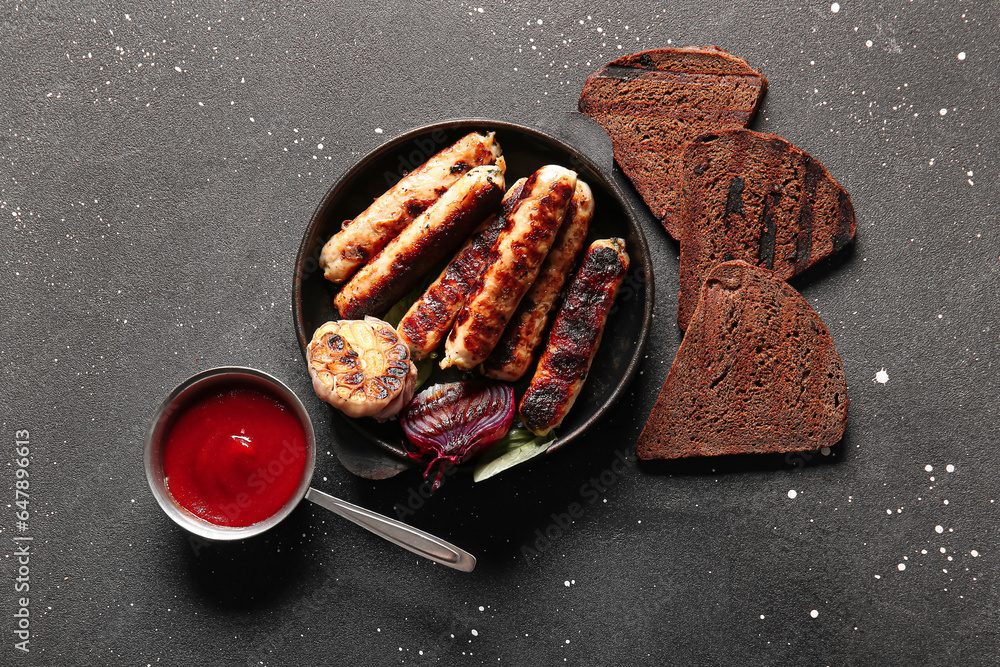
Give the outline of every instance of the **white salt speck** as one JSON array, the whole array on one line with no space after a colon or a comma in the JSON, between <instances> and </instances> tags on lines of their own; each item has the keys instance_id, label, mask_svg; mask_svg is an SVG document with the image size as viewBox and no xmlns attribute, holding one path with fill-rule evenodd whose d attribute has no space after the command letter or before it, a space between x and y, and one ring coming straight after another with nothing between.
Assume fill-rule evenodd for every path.
<instances>
[{"instance_id":1,"label":"white salt speck","mask_svg":"<svg viewBox=\"0 0 1000 667\"><path fill-rule=\"evenodd\" d=\"M946 551L947 551L945 547L941 547L939 550L940 553L946 553Z\"/></svg>"},{"instance_id":2,"label":"white salt speck","mask_svg":"<svg viewBox=\"0 0 1000 667\"><path fill-rule=\"evenodd\" d=\"M479 13L484 13L484 11L485 11L483 7L478 7L476 11Z\"/></svg>"},{"instance_id":3,"label":"white salt speck","mask_svg":"<svg viewBox=\"0 0 1000 667\"><path fill-rule=\"evenodd\" d=\"M765 619L765 615L763 614L761 614L760 617L761 620Z\"/></svg>"},{"instance_id":4,"label":"white salt speck","mask_svg":"<svg viewBox=\"0 0 1000 667\"><path fill-rule=\"evenodd\" d=\"M887 514L890 515L892 514L892 510L890 509L886 509Z\"/></svg>"},{"instance_id":5,"label":"white salt speck","mask_svg":"<svg viewBox=\"0 0 1000 667\"><path fill-rule=\"evenodd\" d=\"M840 7L839 3L835 2L831 4L830 11L833 13L837 13L840 11Z\"/></svg>"},{"instance_id":6,"label":"white salt speck","mask_svg":"<svg viewBox=\"0 0 1000 667\"><path fill-rule=\"evenodd\" d=\"M183 71L181 67L177 66L174 67L175 71L180 72L182 72Z\"/></svg>"},{"instance_id":7,"label":"white salt speck","mask_svg":"<svg viewBox=\"0 0 1000 667\"><path fill-rule=\"evenodd\" d=\"M907 568L906 567L905 563L900 563L896 566L899 571L903 571Z\"/></svg>"},{"instance_id":8,"label":"white salt speck","mask_svg":"<svg viewBox=\"0 0 1000 667\"><path fill-rule=\"evenodd\" d=\"M570 644L570 640L568 639L566 639L565 642L565 644Z\"/></svg>"},{"instance_id":9,"label":"white salt speck","mask_svg":"<svg viewBox=\"0 0 1000 667\"><path fill-rule=\"evenodd\" d=\"M879 579L881 579L881 576L877 574L873 576L875 577L874 578L878 580Z\"/></svg>"},{"instance_id":10,"label":"white salt speck","mask_svg":"<svg viewBox=\"0 0 1000 667\"><path fill-rule=\"evenodd\" d=\"M819 614L818 610L814 610L816 609L810 611L810 616L813 618L817 618Z\"/></svg>"},{"instance_id":11,"label":"white salt speck","mask_svg":"<svg viewBox=\"0 0 1000 667\"><path fill-rule=\"evenodd\" d=\"M970 170L966 172L966 175L970 177L974 176L974 172Z\"/></svg>"},{"instance_id":12,"label":"white salt speck","mask_svg":"<svg viewBox=\"0 0 1000 667\"><path fill-rule=\"evenodd\" d=\"M944 528L940 525L936 525L934 529L936 533L940 534L944 532Z\"/></svg>"},{"instance_id":13,"label":"white salt speck","mask_svg":"<svg viewBox=\"0 0 1000 667\"><path fill-rule=\"evenodd\" d=\"M565 587L570 587L570 585L571 585L569 580L567 580L563 582Z\"/></svg>"},{"instance_id":14,"label":"white salt speck","mask_svg":"<svg viewBox=\"0 0 1000 667\"><path fill-rule=\"evenodd\" d=\"M479 632L475 629L473 629L472 628L471 633L474 636L478 636Z\"/></svg>"},{"instance_id":15,"label":"white salt speck","mask_svg":"<svg viewBox=\"0 0 1000 667\"><path fill-rule=\"evenodd\" d=\"M939 111L939 115L944 116L948 113L948 110L945 108L941 108Z\"/></svg>"},{"instance_id":16,"label":"white salt speck","mask_svg":"<svg viewBox=\"0 0 1000 667\"><path fill-rule=\"evenodd\" d=\"M933 466L929 464L927 465L925 465L924 470L927 472L932 472L933 470Z\"/></svg>"},{"instance_id":17,"label":"white salt speck","mask_svg":"<svg viewBox=\"0 0 1000 667\"><path fill-rule=\"evenodd\" d=\"M543 20L541 19L537 19L536 23L538 24L536 25L543 25Z\"/></svg>"},{"instance_id":18,"label":"white salt speck","mask_svg":"<svg viewBox=\"0 0 1000 667\"><path fill-rule=\"evenodd\" d=\"M943 502L944 505L948 505L949 503L950 502L946 499L944 499Z\"/></svg>"},{"instance_id":19,"label":"white salt speck","mask_svg":"<svg viewBox=\"0 0 1000 667\"><path fill-rule=\"evenodd\" d=\"M383 129L379 127L376 127L373 131L377 134L381 134L383 133Z\"/></svg>"},{"instance_id":20,"label":"white salt speck","mask_svg":"<svg viewBox=\"0 0 1000 667\"><path fill-rule=\"evenodd\" d=\"M483 606L479 606L478 609L481 613L482 612L485 610Z\"/></svg>"},{"instance_id":21,"label":"white salt speck","mask_svg":"<svg viewBox=\"0 0 1000 667\"><path fill-rule=\"evenodd\" d=\"M324 148L324 144L322 143L317 144L317 150L321 150Z\"/></svg>"},{"instance_id":22,"label":"white salt speck","mask_svg":"<svg viewBox=\"0 0 1000 667\"><path fill-rule=\"evenodd\" d=\"M250 117L249 119L251 123L255 123L255 119L254 117Z\"/></svg>"},{"instance_id":23,"label":"white salt speck","mask_svg":"<svg viewBox=\"0 0 1000 667\"><path fill-rule=\"evenodd\" d=\"M964 51L957 54L957 59L960 61L964 61L966 57L966 53Z\"/></svg>"},{"instance_id":24,"label":"white salt speck","mask_svg":"<svg viewBox=\"0 0 1000 667\"><path fill-rule=\"evenodd\" d=\"M872 40L867 40L865 44L867 48L871 48L873 45L873 44Z\"/></svg>"},{"instance_id":25,"label":"white salt speck","mask_svg":"<svg viewBox=\"0 0 1000 667\"><path fill-rule=\"evenodd\" d=\"M798 494L796 490L792 489L793 490L789 490L787 494L788 498L792 499L796 498Z\"/></svg>"},{"instance_id":26,"label":"white salt speck","mask_svg":"<svg viewBox=\"0 0 1000 667\"><path fill-rule=\"evenodd\" d=\"M883 366L876 374L873 380L875 382L884 385L889 381L889 377L886 370Z\"/></svg>"},{"instance_id":27,"label":"white salt speck","mask_svg":"<svg viewBox=\"0 0 1000 667\"><path fill-rule=\"evenodd\" d=\"M973 557L977 557L979 556L979 552L976 550L974 549L970 551L970 555Z\"/></svg>"},{"instance_id":28,"label":"white salt speck","mask_svg":"<svg viewBox=\"0 0 1000 667\"><path fill-rule=\"evenodd\" d=\"M955 468L956 467L952 464L948 464L946 467L946 471L949 473L954 472Z\"/></svg>"}]
</instances>

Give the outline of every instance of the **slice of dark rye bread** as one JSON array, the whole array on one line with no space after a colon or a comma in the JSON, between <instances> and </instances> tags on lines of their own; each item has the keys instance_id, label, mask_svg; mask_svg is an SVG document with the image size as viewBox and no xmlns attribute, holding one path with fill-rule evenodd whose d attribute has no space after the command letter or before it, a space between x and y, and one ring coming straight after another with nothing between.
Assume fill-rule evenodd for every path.
<instances>
[{"instance_id":1,"label":"slice of dark rye bread","mask_svg":"<svg viewBox=\"0 0 1000 667\"><path fill-rule=\"evenodd\" d=\"M847 387L840 358L824 323L801 295L772 272L738 261L717 264L704 283L695 313L650 416L636 446L639 459L668 459L693 456L812 450L836 444L843 436L848 410Z\"/></svg>"},{"instance_id":2,"label":"slice of dark rye bread","mask_svg":"<svg viewBox=\"0 0 1000 667\"><path fill-rule=\"evenodd\" d=\"M767 87L767 81L745 61L713 46L656 49L623 57L608 64L586 79L578 104L579 110L601 124L611 137L615 159L651 210L671 235L677 238L675 219L678 206L675 178L675 160L680 148L686 141L703 132L732 126L743 127L751 120Z\"/></svg>"},{"instance_id":3,"label":"slice of dark rye bread","mask_svg":"<svg viewBox=\"0 0 1000 667\"><path fill-rule=\"evenodd\" d=\"M781 278L788 279L842 248L853 238L856 228L854 209L848 193L820 163L781 137L741 129L702 134L686 144L681 156L679 174L684 206L680 218L680 295L678 301L678 325L685 330L694 310L700 288L707 273L719 262L738 259L772 270Z\"/></svg>"}]
</instances>

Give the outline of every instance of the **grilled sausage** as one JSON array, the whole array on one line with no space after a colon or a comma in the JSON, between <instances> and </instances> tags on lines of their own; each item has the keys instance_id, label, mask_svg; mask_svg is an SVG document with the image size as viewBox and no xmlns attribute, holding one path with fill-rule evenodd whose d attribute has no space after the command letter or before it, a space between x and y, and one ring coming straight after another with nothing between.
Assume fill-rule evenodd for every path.
<instances>
[{"instance_id":1,"label":"grilled sausage","mask_svg":"<svg viewBox=\"0 0 1000 667\"><path fill-rule=\"evenodd\" d=\"M557 299L570 276L574 265L583 247L594 212L594 202L591 189L585 182L578 180L570 206L559 232L537 278L521 301L516 312L507 326L499 342L483 365L483 374L496 379L513 382L520 379L528 371L542 344L545 330L551 319Z\"/></svg>"},{"instance_id":2,"label":"grilled sausage","mask_svg":"<svg viewBox=\"0 0 1000 667\"><path fill-rule=\"evenodd\" d=\"M436 280L410 308L400 321L397 327L400 340L409 347L414 360L424 359L436 349L448 333L487 260L490 251L505 225L504 216L517 200L526 179L521 177L508 191L502 201L500 214L489 218L467 242L462 249Z\"/></svg>"},{"instance_id":3,"label":"grilled sausage","mask_svg":"<svg viewBox=\"0 0 1000 667\"><path fill-rule=\"evenodd\" d=\"M479 166L468 172L433 204L393 239L341 289L333 301L342 317L348 319L359 319L367 315L381 315L412 288L413 284L431 267L454 250L478 225L495 211L503 196L504 188L503 157L497 165Z\"/></svg>"},{"instance_id":4,"label":"grilled sausage","mask_svg":"<svg viewBox=\"0 0 1000 667\"><path fill-rule=\"evenodd\" d=\"M443 369L452 366L470 370L486 359L495 346L522 297L534 281L564 218L576 185L576 173L554 164L542 167L530 176L524 185L520 196L511 213L505 216L506 225L490 253L490 258L458 317L445 345L445 355L440 364Z\"/></svg>"},{"instance_id":5,"label":"grilled sausage","mask_svg":"<svg viewBox=\"0 0 1000 667\"><path fill-rule=\"evenodd\" d=\"M629 260L623 239L613 238L595 241L587 251L579 271L568 288L565 299L557 315L545 349L530 384L519 405L519 416L527 428L538 435L544 435L560 425L580 393L598 347L607 317L619 288L628 270Z\"/></svg>"},{"instance_id":6,"label":"grilled sausage","mask_svg":"<svg viewBox=\"0 0 1000 667\"><path fill-rule=\"evenodd\" d=\"M492 132L488 134L470 133L451 146L439 152L374 201L367 209L352 220L343 222L343 228L327 242L321 252L320 262L325 278L336 283L345 282L409 224L432 204L465 173L476 166L496 163L502 152Z\"/></svg>"}]
</instances>

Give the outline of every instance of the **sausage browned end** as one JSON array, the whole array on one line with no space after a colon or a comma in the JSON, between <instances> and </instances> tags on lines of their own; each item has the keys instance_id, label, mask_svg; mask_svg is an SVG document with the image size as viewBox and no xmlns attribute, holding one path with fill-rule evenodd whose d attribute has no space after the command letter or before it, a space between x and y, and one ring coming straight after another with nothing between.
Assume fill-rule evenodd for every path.
<instances>
[{"instance_id":1,"label":"sausage browned end","mask_svg":"<svg viewBox=\"0 0 1000 667\"><path fill-rule=\"evenodd\" d=\"M342 229L325 244L320 254L320 265L324 270L324 277L336 283L345 282L409 224L439 198L465 173L476 166L496 163L502 152L494 137L494 133L484 134L474 132L467 135L454 144L441 151L401 180L352 220L345 221Z\"/></svg>"},{"instance_id":2,"label":"sausage browned end","mask_svg":"<svg viewBox=\"0 0 1000 667\"><path fill-rule=\"evenodd\" d=\"M467 238L478 224L493 214L503 197L504 187L503 157L498 165L480 166L469 171L440 198L390 242L344 286L333 301L344 319L358 319L368 315L381 315L408 292L413 286L431 267L450 253Z\"/></svg>"},{"instance_id":3,"label":"sausage browned end","mask_svg":"<svg viewBox=\"0 0 1000 667\"><path fill-rule=\"evenodd\" d=\"M513 382L524 376L537 356L544 341L545 331L552 318L557 300L570 277L574 266L582 250L594 212L593 192L585 182L579 180L564 221L537 278L521 301L499 342L483 365L484 374L495 379Z\"/></svg>"},{"instance_id":4,"label":"sausage browned end","mask_svg":"<svg viewBox=\"0 0 1000 667\"><path fill-rule=\"evenodd\" d=\"M576 173L558 165L545 165L529 177L512 212L506 216L507 223L490 254L489 260L460 314L445 344L445 355L440 364L443 369L452 366L464 369L473 369L489 356L521 299L534 281L562 223L576 186Z\"/></svg>"},{"instance_id":5,"label":"sausage browned end","mask_svg":"<svg viewBox=\"0 0 1000 667\"><path fill-rule=\"evenodd\" d=\"M560 425L580 393L599 345L607 317L619 288L629 268L629 259L623 238L596 240L587 251L579 271L569 286L565 299L557 315L545 349L530 384L519 405L519 416L526 427L538 435L544 435Z\"/></svg>"},{"instance_id":6,"label":"sausage browned end","mask_svg":"<svg viewBox=\"0 0 1000 667\"><path fill-rule=\"evenodd\" d=\"M517 200L527 178L520 178L508 191L502 200L500 213L485 221L440 275L412 305L397 326L400 340L409 347L414 360L424 359L437 348L447 335L487 261L490 251L506 224L505 216Z\"/></svg>"}]
</instances>

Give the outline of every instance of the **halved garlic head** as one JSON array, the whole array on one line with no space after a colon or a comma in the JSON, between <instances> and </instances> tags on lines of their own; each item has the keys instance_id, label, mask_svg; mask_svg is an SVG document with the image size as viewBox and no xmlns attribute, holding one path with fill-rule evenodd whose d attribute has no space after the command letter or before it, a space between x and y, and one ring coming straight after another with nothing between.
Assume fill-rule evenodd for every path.
<instances>
[{"instance_id":1,"label":"halved garlic head","mask_svg":"<svg viewBox=\"0 0 1000 667\"><path fill-rule=\"evenodd\" d=\"M394 328L385 322L373 317L367 317L363 320L342 320L325 323L317 329L307 348L307 358L314 389L319 397L352 418L371 416L382 422L398 413L412 398L416 382L417 370L411 359L407 346L400 342Z\"/></svg>"}]
</instances>

